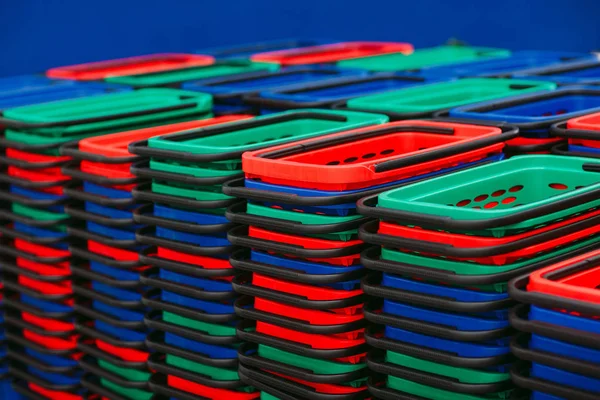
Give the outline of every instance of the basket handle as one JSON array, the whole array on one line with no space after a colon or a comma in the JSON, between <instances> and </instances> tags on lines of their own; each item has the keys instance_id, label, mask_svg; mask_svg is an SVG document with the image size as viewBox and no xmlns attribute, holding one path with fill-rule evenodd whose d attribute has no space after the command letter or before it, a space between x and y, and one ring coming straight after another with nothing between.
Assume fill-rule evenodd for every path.
<instances>
[{"instance_id":1,"label":"basket handle","mask_svg":"<svg viewBox=\"0 0 600 400\"><path fill-rule=\"evenodd\" d=\"M448 157L496 144L518 137L519 128L508 125L501 125L502 133L499 135L468 142L460 143L456 145L445 148L423 152L423 153L375 164L374 169L376 173L386 172L391 170L405 167L416 164L432 161L436 159Z\"/></svg>"},{"instance_id":2,"label":"basket handle","mask_svg":"<svg viewBox=\"0 0 600 400\"><path fill-rule=\"evenodd\" d=\"M73 142L68 142L59 147L59 151L61 155L68 156L74 158L72 159L89 161L107 164L117 164L130 163L139 160L139 156L115 157L108 157L101 154L86 152L79 150L79 141L71 141Z\"/></svg>"}]
</instances>

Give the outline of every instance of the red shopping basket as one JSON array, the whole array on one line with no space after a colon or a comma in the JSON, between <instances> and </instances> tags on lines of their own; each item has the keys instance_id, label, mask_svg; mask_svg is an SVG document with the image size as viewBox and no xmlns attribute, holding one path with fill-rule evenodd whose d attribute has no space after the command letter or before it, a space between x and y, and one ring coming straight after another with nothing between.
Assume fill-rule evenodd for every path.
<instances>
[{"instance_id":1,"label":"red shopping basket","mask_svg":"<svg viewBox=\"0 0 600 400\"><path fill-rule=\"evenodd\" d=\"M37 316L33 314L22 311L21 314L23 320L31 324L45 329L49 331L65 331L74 330L75 326L73 322L63 321L50 318L46 318Z\"/></svg>"},{"instance_id":2,"label":"red shopping basket","mask_svg":"<svg viewBox=\"0 0 600 400\"><path fill-rule=\"evenodd\" d=\"M67 339L47 336L38 334L28 330L24 329L23 334L24 338L49 349L56 350L74 350L77 348L77 344L78 336L74 335Z\"/></svg>"},{"instance_id":3,"label":"red shopping basket","mask_svg":"<svg viewBox=\"0 0 600 400\"><path fill-rule=\"evenodd\" d=\"M42 258L57 258L61 259L70 256L70 252L67 250L58 249L41 245L36 244L20 239L14 239L14 245L16 249L33 255Z\"/></svg>"},{"instance_id":4,"label":"red shopping basket","mask_svg":"<svg viewBox=\"0 0 600 400\"><path fill-rule=\"evenodd\" d=\"M134 349L115 346L99 339L95 339L96 347L101 350L116 357L128 362L147 362L150 353Z\"/></svg>"},{"instance_id":5,"label":"red shopping basket","mask_svg":"<svg viewBox=\"0 0 600 400\"><path fill-rule=\"evenodd\" d=\"M372 242L397 248L406 251L412 251L428 256L443 256L454 260L469 261L487 265L502 265L537 256L543 253L557 249L598 234L600 229L597 219L582 218L578 225L566 224L565 234L549 236L556 232L546 230L546 239L535 242L535 236L528 233L511 236L497 239L472 237L458 234L442 232L431 232L430 236L422 235L420 240L409 240L403 234L411 229L396 229L397 225L389 224L380 227L379 233L393 236L388 243L384 242L378 243L378 236L372 236ZM472 243L488 243L495 242L500 244L489 246L480 247L472 245ZM411 231L419 231L417 228ZM431 231L420 231L422 233ZM390 235L389 232L395 232Z\"/></svg>"},{"instance_id":6,"label":"red shopping basket","mask_svg":"<svg viewBox=\"0 0 600 400\"><path fill-rule=\"evenodd\" d=\"M258 53L251 56L251 61L260 62L276 63L283 66L293 65L331 63L347 59L392 53L399 53L410 54L413 50L413 45L406 43L382 42L342 42L336 43L307 47L274 51L270 52Z\"/></svg>"},{"instance_id":7,"label":"red shopping basket","mask_svg":"<svg viewBox=\"0 0 600 400\"><path fill-rule=\"evenodd\" d=\"M324 301L342 299L347 299L362 295L363 293L362 289L348 290L342 290L326 287L322 287L290 282L262 275L257 273L253 273L252 278L253 285L269 289L280 292L303 296L309 300L320 301ZM348 309L344 308L345 312Z\"/></svg>"},{"instance_id":8,"label":"red shopping basket","mask_svg":"<svg viewBox=\"0 0 600 400\"><path fill-rule=\"evenodd\" d=\"M110 77L142 74L186 68L210 65L214 63L214 57L205 55L166 53L140 56L89 63L53 68L48 70L46 74L49 78L58 79L81 80L98 80Z\"/></svg>"},{"instance_id":9,"label":"red shopping basket","mask_svg":"<svg viewBox=\"0 0 600 400\"><path fill-rule=\"evenodd\" d=\"M600 264L597 259L600 257L600 249L595 251L578 256L539 270L532 273L529 277L529 282L527 286L527 291L534 292L539 292L559 297L582 301L589 303L600 304ZM558 303L556 307L561 307Z\"/></svg>"},{"instance_id":10,"label":"red shopping basket","mask_svg":"<svg viewBox=\"0 0 600 400\"><path fill-rule=\"evenodd\" d=\"M27 383L30 390L42 396L47 399L52 400L85 400L86 398L82 395L61 391L47 389L33 383Z\"/></svg>"},{"instance_id":11,"label":"red shopping basket","mask_svg":"<svg viewBox=\"0 0 600 400\"><path fill-rule=\"evenodd\" d=\"M44 182L49 184L54 182L57 185L71 179L68 175L63 174L60 167L47 168L31 170L17 167L10 165L7 169L8 175L18 178L34 182Z\"/></svg>"},{"instance_id":12,"label":"red shopping basket","mask_svg":"<svg viewBox=\"0 0 600 400\"><path fill-rule=\"evenodd\" d=\"M65 162L70 160L71 158L67 156L56 156L34 153L24 151L11 148L6 148L5 153L6 157L17 160L26 162L34 165L37 163L43 164L44 163L61 162Z\"/></svg>"},{"instance_id":13,"label":"red shopping basket","mask_svg":"<svg viewBox=\"0 0 600 400\"><path fill-rule=\"evenodd\" d=\"M365 343L364 334L364 328L350 332L328 335L317 334L302 332L282 327L261 321L256 321L256 332L266 335L306 345L314 349L322 350L341 349L345 349L360 346Z\"/></svg>"},{"instance_id":14,"label":"red shopping basket","mask_svg":"<svg viewBox=\"0 0 600 400\"><path fill-rule=\"evenodd\" d=\"M227 259L219 259L210 257L194 255L189 254L177 251L162 247L157 247L157 251L156 255L161 258L197 266L198 268L211 269L231 269L232 267Z\"/></svg>"},{"instance_id":15,"label":"red shopping basket","mask_svg":"<svg viewBox=\"0 0 600 400\"><path fill-rule=\"evenodd\" d=\"M551 133L560 137L566 137L570 144L596 148L600 148L600 113L595 113L574 118L567 121L556 124L551 128Z\"/></svg>"},{"instance_id":16,"label":"red shopping basket","mask_svg":"<svg viewBox=\"0 0 600 400\"><path fill-rule=\"evenodd\" d=\"M48 295L68 295L73 293L72 285L70 281L65 281L58 283L51 283L38 280L34 279L21 275L18 278L18 283L22 286L36 291L43 294Z\"/></svg>"},{"instance_id":17,"label":"red shopping basket","mask_svg":"<svg viewBox=\"0 0 600 400\"><path fill-rule=\"evenodd\" d=\"M80 165L81 171L96 175L118 178L126 178L135 176L130 173L131 162L134 157L128 150L128 145L133 142L145 140L157 136L219 124L245 119L253 117L246 115L230 115L200 120L191 121L117 133L84 139L77 143L65 145L61 149L62 153L82 160Z\"/></svg>"},{"instance_id":18,"label":"red shopping basket","mask_svg":"<svg viewBox=\"0 0 600 400\"><path fill-rule=\"evenodd\" d=\"M245 153L242 157L244 171L248 179L256 179L273 184L332 191L356 190L407 179L483 159L492 155L501 153L504 147L504 141L515 138L517 128L473 125L450 122L413 120L397 122L339 133L317 138Z\"/></svg>"},{"instance_id":19,"label":"red shopping basket","mask_svg":"<svg viewBox=\"0 0 600 400\"><path fill-rule=\"evenodd\" d=\"M89 251L103 256L109 257L115 260L120 261L139 261L139 255L136 251L123 249L118 248L110 246L97 242L88 239L87 243Z\"/></svg>"},{"instance_id":20,"label":"red shopping basket","mask_svg":"<svg viewBox=\"0 0 600 400\"><path fill-rule=\"evenodd\" d=\"M16 265L21 268L34 272L40 275L53 276L69 276L71 272L70 270L70 266L68 262L62 262L54 264L49 264L41 263L26 259L21 257L16 257Z\"/></svg>"},{"instance_id":21,"label":"red shopping basket","mask_svg":"<svg viewBox=\"0 0 600 400\"><path fill-rule=\"evenodd\" d=\"M312 310L303 308L295 307L278 302L256 297L254 300L254 309L273 314L300 320L305 321L312 325L341 325L363 320L363 316L361 310L363 305L348 307L344 309L320 311L321 310Z\"/></svg>"}]
</instances>

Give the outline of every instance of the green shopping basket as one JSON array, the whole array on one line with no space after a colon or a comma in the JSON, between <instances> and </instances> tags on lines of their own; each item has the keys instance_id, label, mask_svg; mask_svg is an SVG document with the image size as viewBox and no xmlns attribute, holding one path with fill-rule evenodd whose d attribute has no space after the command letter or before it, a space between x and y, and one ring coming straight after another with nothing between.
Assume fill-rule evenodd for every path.
<instances>
[{"instance_id":1,"label":"green shopping basket","mask_svg":"<svg viewBox=\"0 0 600 400\"><path fill-rule=\"evenodd\" d=\"M150 372L129 368L124 368L103 360L98 359L98 366L119 376L130 381L137 382L144 382L149 380L151 376Z\"/></svg>"},{"instance_id":2,"label":"green shopping basket","mask_svg":"<svg viewBox=\"0 0 600 400\"><path fill-rule=\"evenodd\" d=\"M223 61L210 65L193 67L189 68L156 72L145 74L121 76L106 78L105 81L116 84L120 84L130 86L136 88L143 88L165 86L177 86L183 82L207 79L221 76L261 71L275 71L280 68L278 64L268 63L253 62L241 60L234 60L232 61Z\"/></svg>"},{"instance_id":3,"label":"green shopping basket","mask_svg":"<svg viewBox=\"0 0 600 400\"><path fill-rule=\"evenodd\" d=\"M191 131L152 138L148 140L148 147L158 150L153 156L166 159L195 158L191 155L219 155L220 160L237 159L245 151L274 146L297 140L334 133L343 130L348 130L360 127L379 124L387 122L387 117L381 115L364 113L320 110L291 111L258 117L251 119L222 125L218 127L210 127ZM180 157L170 152L176 152L183 153ZM160 150L166 151L161 154Z\"/></svg>"},{"instance_id":4,"label":"green shopping basket","mask_svg":"<svg viewBox=\"0 0 600 400\"><path fill-rule=\"evenodd\" d=\"M335 240L347 241L357 236L358 232L357 226L365 218L359 215L343 216L335 216L314 214L280 209L268 207L256 204L247 204L246 207L247 214L241 216L246 216L249 221L241 220L238 222L269 229L281 230L288 233ZM238 218L229 218L235 223ZM230 207L229 212L233 211ZM302 229L308 226L308 229Z\"/></svg>"},{"instance_id":5,"label":"green shopping basket","mask_svg":"<svg viewBox=\"0 0 600 400\"><path fill-rule=\"evenodd\" d=\"M401 53L396 53L338 61L337 66L345 68L355 68L373 71L398 71L417 70L424 67L436 66L457 63L489 59L507 57L511 54L509 50L495 48L460 46L440 46L436 47L415 50L411 55L405 55Z\"/></svg>"},{"instance_id":6,"label":"green shopping basket","mask_svg":"<svg viewBox=\"0 0 600 400\"><path fill-rule=\"evenodd\" d=\"M161 124L170 123L174 120L203 118L210 115L212 104L211 96L207 94L170 89L145 89L136 91L113 93L85 98L53 102L15 108L4 111L1 123L10 130L5 134L8 140L32 142L36 136L55 139L67 137L73 139L88 135L104 134L126 129L134 129Z\"/></svg>"},{"instance_id":7,"label":"green shopping basket","mask_svg":"<svg viewBox=\"0 0 600 400\"><path fill-rule=\"evenodd\" d=\"M493 78L468 78L453 81L428 84L351 99L345 102L333 106L334 108L370 112L384 113L394 120L427 117L436 112L453 108L463 105L545 90L554 90L557 84L541 81Z\"/></svg>"},{"instance_id":8,"label":"green shopping basket","mask_svg":"<svg viewBox=\"0 0 600 400\"><path fill-rule=\"evenodd\" d=\"M236 332L236 328L235 327L199 321L178 315L170 312L164 311L163 314L163 319L165 322L184 327L202 332L214 336L235 336Z\"/></svg>"},{"instance_id":9,"label":"green shopping basket","mask_svg":"<svg viewBox=\"0 0 600 400\"><path fill-rule=\"evenodd\" d=\"M204 376L210 377L210 379L224 381L234 381L239 380L239 376L236 370L221 368L192 361L185 358L170 354L166 354L165 359L166 364Z\"/></svg>"},{"instance_id":10,"label":"green shopping basket","mask_svg":"<svg viewBox=\"0 0 600 400\"><path fill-rule=\"evenodd\" d=\"M258 355L263 358L279 362L285 364L289 364L310 371L315 374L324 375L344 374L362 370L367 367L365 363L352 364L350 363L342 363L332 360L316 359L291 353L266 345L258 345Z\"/></svg>"},{"instance_id":11,"label":"green shopping basket","mask_svg":"<svg viewBox=\"0 0 600 400\"><path fill-rule=\"evenodd\" d=\"M361 199L358 203L359 212L374 217L395 221L404 225L411 225L478 234L483 231L498 237L538 228L556 220L594 209L600 205L600 165L587 158L546 155L527 155L477 167L391 190L378 195ZM375 198L378 203L377 207L372 207Z\"/></svg>"},{"instance_id":12,"label":"green shopping basket","mask_svg":"<svg viewBox=\"0 0 600 400\"><path fill-rule=\"evenodd\" d=\"M141 389L133 388L127 388L119 385L105 378L100 378L101 385L119 395L123 396L127 398L139 400L150 400L154 394L150 392Z\"/></svg>"},{"instance_id":13,"label":"green shopping basket","mask_svg":"<svg viewBox=\"0 0 600 400\"><path fill-rule=\"evenodd\" d=\"M391 351L387 351L385 358L386 361L400 366L447 377L452 378L464 383L477 384L497 382L510 380L510 374L506 372L489 371L464 368L437 363Z\"/></svg>"}]
</instances>

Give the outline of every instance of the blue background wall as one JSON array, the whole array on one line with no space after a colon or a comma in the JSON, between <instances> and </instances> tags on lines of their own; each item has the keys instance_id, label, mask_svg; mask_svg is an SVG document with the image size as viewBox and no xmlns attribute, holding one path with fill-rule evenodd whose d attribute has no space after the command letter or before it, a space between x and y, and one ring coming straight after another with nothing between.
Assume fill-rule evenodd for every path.
<instances>
[{"instance_id":1,"label":"blue background wall","mask_svg":"<svg viewBox=\"0 0 600 400\"><path fill-rule=\"evenodd\" d=\"M291 37L322 37L327 38L410 41L418 47L440 44L453 37L472 44L522 49L547 49L585 51L600 48L600 0L349 0L103 0L0 0L0 47L1 51L0 76L41 71L52 66L164 51L188 51L210 46Z\"/></svg>"}]
</instances>

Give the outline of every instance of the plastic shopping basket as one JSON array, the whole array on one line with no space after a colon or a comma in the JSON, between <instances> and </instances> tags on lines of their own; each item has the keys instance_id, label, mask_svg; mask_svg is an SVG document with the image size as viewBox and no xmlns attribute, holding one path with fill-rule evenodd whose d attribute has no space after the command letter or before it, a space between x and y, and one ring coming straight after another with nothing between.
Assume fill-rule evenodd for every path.
<instances>
[{"instance_id":1,"label":"plastic shopping basket","mask_svg":"<svg viewBox=\"0 0 600 400\"><path fill-rule=\"evenodd\" d=\"M405 225L415 224L419 226L458 231L473 231L492 230L497 237L520 230L529 230L539 225L595 207L595 195L597 183L597 165L584 158L533 155L517 157L497 163L483 166L388 191L378 195L378 208L372 207L370 198L359 200L358 209L362 214L399 222ZM540 171L548 171L547 176L542 175Z\"/></svg>"},{"instance_id":2,"label":"plastic shopping basket","mask_svg":"<svg viewBox=\"0 0 600 400\"><path fill-rule=\"evenodd\" d=\"M353 98L400 89L432 82L421 77L404 75L399 73L379 73L366 76L359 76L341 77L321 82L317 82L281 88L262 89L260 93L250 94L244 99L244 103L253 106L259 107L263 114L281 110L305 108L329 108L338 103L343 103Z\"/></svg>"},{"instance_id":3,"label":"plastic shopping basket","mask_svg":"<svg viewBox=\"0 0 600 400\"><path fill-rule=\"evenodd\" d=\"M445 110L449 110L456 107L479 102L496 100L516 95L552 90L557 86L553 83L529 80L493 78L466 78L458 80L424 85L351 99L334 106L334 108L361 111L379 112L388 115L393 120L428 117Z\"/></svg>"},{"instance_id":4,"label":"plastic shopping basket","mask_svg":"<svg viewBox=\"0 0 600 400\"><path fill-rule=\"evenodd\" d=\"M600 84L600 63L596 58L591 60L579 61L548 66L548 67L537 68L521 71L518 75L523 77L550 81L566 85L595 85Z\"/></svg>"},{"instance_id":5,"label":"plastic shopping basket","mask_svg":"<svg viewBox=\"0 0 600 400\"><path fill-rule=\"evenodd\" d=\"M513 124L519 127L521 133L526 136L547 136L549 129L553 124L579 116L600 111L600 89L591 88L570 88L566 87L550 92L524 95L491 102L478 103L459 107L448 112L449 117L461 119L497 121Z\"/></svg>"},{"instance_id":6,"label":"plastic shopping basket","mask_svg":"<svg viewBox=\"0 0 600 400\"><path fill-rule=\"evenodd\" d=\"M316 46L297 49L292 49L261 53L258 53L251 56L251 60L257 62L262 62L275 63L283 66L308 64L332 63L347 59L390 53L410 54L413 50L413 46L407 43L381 42L339 42L341 43L325 44Z\"/></svg>"},{"instance_id":7,"label":"plastic shopping basket","mask_svg":"<svg viewBox=\"0 0 600 400\"><path fill-rule=\"evenodd\" d=\"M109 77L105 80L110 83L130 86L136 88L163 87L178 87L186 81L195 81L223 76L256 71L273 71L279 69L278 65L266 63L257 63L241 60L232 60L230 61L218 61L212 64L198 66L182 69L172 69L170 70L122 76Z\"/></svg>"},{"instance_id":8,"label":"plastic shopping basket","mask_svg":"<svg viewBox=\"0 0 600 400\"><path fill-rule=\"evenodd\" d=\"M243 157L244 172L247 178L280 185L323 190L353 190L400 180L454 166L463 162L475 161L499 150L504 140L514 137L515 131L509 127L505 128L447 123L440 121L406 121L341 133L318 139L308 140L292 145L285 145L247 153Z\"/></svg>"},{"instance_id":9,"label":"plastic shopping basket","mask_svg":"<svg viewBox=\"0 0 600 400\"><path fill-rule=\"evenodd\" d=\"M430 48L418 49L407 57L403 54L374 55L369 57L361 57L348 60L344 60L338 63L339 67L365 69L371 71L402 71L413 70L429 66L450 64L468 61L500 58L504 58L510 56L510 51L502 49L480 47L458 46L440 46Z\"/></svg>"},{"instance_id":10,"label":"plastic shopping basket","mask_svg":"<svg viewBox=\"0 0 600 400\"><path fill-rule=\"evenodd\" d=\"M276 71L259 71L241 74L230 75L186 83L182 86L184 90L190 90L212 94L215 103L238 104L245 103L244 97L255 95L264 91L278 90L282 87L301 85L311 85L317 82L330 80L343 77L364 76L367 72L348 69L341 69L329 66L299 66Z\"/></svg>"},{"instance_id":11,"label":"plastic shopping basket","mask_svg":"<svg viewBox=\"0 0 600 400\"><path fill-rule=\"evenodd\" d=\"M11 109L4 112L2 122L9 129L4 133L7 140L17 142L21 141L33 145L46 144L81 138L102 132L109 133L129 127L140 128L183 118L189 119L209 116L212 103L209 95L170 89L147 89L136 91L110 94L81 99L68 100ZM107 107L117 111L107 112Z\"/></svg>"},{"instance_id":12,"label":"plastic shopping basket","mask_svg":"<svg viewBox=\"0 0 600 400\"><path fill-rule=\"evenodd\" d=\"M431 79L450 78L459 78L480 76L495 77L509 77L526 69L537 68L569 62L576 60L592 59L594 57L587 53L562 52L550 51L532 51L526 50L513 52L508 57L494 58L486 60L478 60L447 65L427 67L422 68L412 73Z\"/></svg>"},{"instance_id":13,"label":"plastic shopping basket","mask_svg":"<svg viewBox=\"0 0 600 400\"><path fill-rule=\"evenodd\" d=\"M68 66L53 68L47 71L46 74L49 78L58 79L83 80L98 80L113 76L120 76L147 73L199 66L209 65L214 63L214 57L204 55L167 53L168 54L157 54L104 61Z\"/></svg>"},{"instance_id":14,"label":"plastic shopping basket","mask_svg":"<svg viewBox=\"0 0 600 400\"><path fill-rule=\"evenodd\" d=\"M309 110L305 111L293 111L267 116L253 118L249 120L227 124L220 127L210 127L177 134L152 138L145 142L137 142L130 145L129 150L134 154L167 160L175 160L189 164L199 164L217 169L223 169L223 164L228 165L230 169L238 169L239 159L243 152L263 147L344 130L383 123L387 122L387 117L374 114L358 113L350 113L319 110Z\"/></svg>"}]
</instances>

